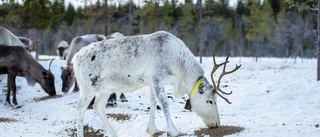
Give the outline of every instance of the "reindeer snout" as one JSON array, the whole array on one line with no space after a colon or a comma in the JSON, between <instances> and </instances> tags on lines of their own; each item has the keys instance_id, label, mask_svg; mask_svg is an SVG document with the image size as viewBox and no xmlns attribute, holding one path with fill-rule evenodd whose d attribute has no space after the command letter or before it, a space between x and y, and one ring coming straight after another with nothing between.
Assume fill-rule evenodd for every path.
<instances>
[{"instance_id":1,"label":"reindeer snout","mask_svg":"<svg viewBox=\"0 0 320 137\"><path fill-rule=\"evenodd\" d=\"M67 93L69 90L69 88L62 88L62 92L65 93Z\"/></svg>"},{"instance_id":2,"label":"reindeer snout","mask_svg":"<svg viewBox=\"0 0 320 137\"><path fill-rule=\"evenodd\" d=\"M220 122L215 122L217 123L211 123L205 125L209 128L218 128L220 126Z\"/></svg>"},{"instance_id":3,"label":"reindeer snout","mask_svg":"<svg viewBox=\"0 0 320 137\"><path fill-rule=\"evenodd\" d=\"M55 96L56 95L56 91L52 91L54 92L50 92L49 95L51 96Z\"/></svg>"}]
</instances>

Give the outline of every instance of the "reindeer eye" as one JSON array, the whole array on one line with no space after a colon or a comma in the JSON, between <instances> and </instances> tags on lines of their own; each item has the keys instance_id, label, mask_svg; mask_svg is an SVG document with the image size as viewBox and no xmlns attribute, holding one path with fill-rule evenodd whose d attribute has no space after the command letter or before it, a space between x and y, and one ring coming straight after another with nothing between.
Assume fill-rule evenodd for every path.
<instances>
[{"instance_id":1,"label":"reindeer eye","mask_svg":"<svg viewBox=\"0 0 320 137\"><path fill-rule=\"evenodd\" d=\"M71 76L68 76L68 80L71 80Z\"/></svg>"},{"instance_id":2,"label":"reindeer eye","mask_svg":"<svg viewBox=\"0 0 320 137\"><path fill-rule=\"evenodd\" d=\"M206 103L208 103L212 104L214 103L210 100L207 100Z\"/></svg>"}]
</instances>

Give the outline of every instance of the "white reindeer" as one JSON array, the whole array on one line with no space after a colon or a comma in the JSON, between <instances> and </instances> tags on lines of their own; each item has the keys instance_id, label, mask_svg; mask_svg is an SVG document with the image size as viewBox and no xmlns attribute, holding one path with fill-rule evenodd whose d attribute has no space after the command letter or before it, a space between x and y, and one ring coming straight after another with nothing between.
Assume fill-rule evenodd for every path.
<instances>
[{"instance_id":1,"label":"white reindeer","mask_svg":"<svg viewBox=\"0 0 320 137\"><path fill-rule=\"evenodd\" d=\"M27 46L20 41L18 37L13 34L12 32L7 29L3 27L0 27L0 45L13 46L19 46L23 47L27 49L29 47Z\"/></svg>"},{"instance_id":2,"label":"white reindeer","mask_svg":"<svg viewBox=\"0 0 320 137\"><path fill-rule=\"evenodd\" d=\"M106 38L105 37L105 36L101 34L88 34L86 35L80 36L76 36L71 42L70 47L69 47L66 59L66 67L61 67L61 71L62 87L62 92L66 93L70 91L68 90L75 84L74 88L74 92L78 91L78 87L73 71L73 67L71 63L72 57L82 48L94 42L101 41Z\"/></svg>"},{"instance_id":3,"label":"white reindeer","mask_svg":"<svg viewBox=\"0 0 320 137\"><path fill-rule=\"evenodd\" d=\"M59 56L61 60L66 60L67 55L68 53L69 45L66 41L62 40L63 41L60 41L57 47L56 52L58 56Z\"/></svg>"},{"instance_id":4,"label":"white reindeer","mask_svg":"<svg viewBox=\"0 0 320 137\"><path fill-rule=\"evenodd\" d=\"M125 35L119 32L115 32L111 34L107 36L106 35L106 39L116 38L120 37L124 37Z\"/></svg>"},{"instance_id":5,"label":"white reindeer","mask_svg":"<svg viewBox=\"0 0 320 137\"><path fill-rule=\"evenodd\" d=\"M181 40L168 32L160 31L147 35L141 35L122 37L115 39L111 39L93 43L81 49L73 58L74 71L80 86L80 98L77 107L78 112L77 119L78 136L83 137L83 120L86 109L92 98L96 98L95 103L93 106L103 123L110 137L117 136L109 122L105 113L105 108L109 95L114 92L125 92L132 91L147 86L151 86L150 99L151 103L149 120L147 128L147 132L152 135L163 133L156 128L154 118L155 108L158 100L162 106L163 111L166 118L168 136L176 136L185 135L175 127L171 119L164 89L164 85L172 85L174 88L174 93L175 97L181 97L185 94L190 95L186 105L188 109L192 106L193 110L202 118L204 123L209 127L218 127L220 124L219 116L216 101L217 103L216 94L222 97L217 91L221 91L219 87L220 80L223 75L231 73L237 70L241 66L237 66L234 70L225 73L225 67L228 61L228 56L225 62L215 66L212 72L212 75L218 67L224 65L224 70L218 81L218 86L210 84L204 76L204 72L200 65L197 61L194 56Z\"/></svg>"}]
</instances>

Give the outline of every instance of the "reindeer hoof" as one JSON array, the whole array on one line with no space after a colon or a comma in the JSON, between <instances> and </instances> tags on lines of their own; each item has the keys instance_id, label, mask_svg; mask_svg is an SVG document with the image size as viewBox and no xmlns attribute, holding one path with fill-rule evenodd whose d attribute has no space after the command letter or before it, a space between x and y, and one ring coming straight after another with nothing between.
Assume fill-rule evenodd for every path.
<instances>
[{"instance_id":1,"label":"reindeer hoof","mask_svg":"<svg viewBox=\"0 0 320 137\"><path fill-rule=\"evenodd\" d=\"M14 104L12 104L8 102L6 102L5 105L7 107L12 107L13 109L17 109L22 107L22 105Z\"/></svg>"},{"instance_id":2,"label":"reindeer hoof","mask_svg":"<svg viewBox=\"0 0 320 137\"><path fill-rule=\"evenodd\" d=\"M162 135L166 133L167 132L156 130L157 131L153 131L147 130L147 133L151 134L153 137L157 137Z\"/></svg>"},{"instance_id":3,"label":"reindeer hoof","mask_svg":"<svg viewBox=\"0 0 320 137\"><path fill-rule=\"evenodd\" d=\"M179 133L175 135L171 135L170 133L167 133L167 136L170 137L168 136L172 137L185 136L189 135L187 133L179 132Z\"/></svg>"},{"instance_id":4,"label":"reindeer hoof","mask_svg":"<svg viewBox=\"0 0 320 137\"><path fill-rule=\"evenodd\" d=\"M7 102L3 105L7 107L11 107L12 106L10 102Z\"/></svg>"},{"instance_id":5,"label":"reindeer hoof","mask_svg":"<svg viewBox=\"0 0 320 137\"><path fill-rule=\"evenodd\" d=\"M108 102L106 107L116 107L117 105L117 103L115 102Z\"/></svg>"},{"instance_id":6,"label":"reindeer hoof","mask_svg":"<svg viewBox=\"0 0 320 137\"><path fill-rule=\"evenodd\" d=\"M13 105L13 108L16 109L23 107L21 106L23 105Z\"/></svg>"},{"instance_id":7,"label":"reindeer hoof","mask_svg":"<svg viewBox=\"0 0 320 137\"><path fill-rule=\"evenodd\" d=\"M124 95L122 94L121 93L120 98L121 102L128 102L128 101Z\"/></svg>"}]
</instances>

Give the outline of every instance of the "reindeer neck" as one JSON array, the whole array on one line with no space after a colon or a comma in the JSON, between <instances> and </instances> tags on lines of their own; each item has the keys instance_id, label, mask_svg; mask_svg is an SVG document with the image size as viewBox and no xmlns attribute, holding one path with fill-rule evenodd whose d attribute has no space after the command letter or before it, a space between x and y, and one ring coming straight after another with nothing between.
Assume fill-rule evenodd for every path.
<instances>
[{"instance_id":1,"label":"reindeer neck","mask_svg":"<svg viewBox=\"0 0 320 137\"><path fill-rule=\"evenodd\" d=\"M195 87L197 82L200 81L198 80L204 76L204 72L199 62L192 56L190 56L185 62L183 66L185 74L184 75L184 80L186 83L187 88L186 91L189 96L190 94Z\"/></svg>"},{"instance_id":2,"label":"reindeer neck","mask_svg":"<svg viewBox=\"0 0 320 137\"><path fill-rule=\"evenodd\" d=\"M34 78L35 81L39 83L41 80L41 78L43 74L43 72L44 72L48 71L36 60L32 57L29 59L27 59L27 70L24 71L28 72L29 75Z\"/></svg>"}]
</instances>

